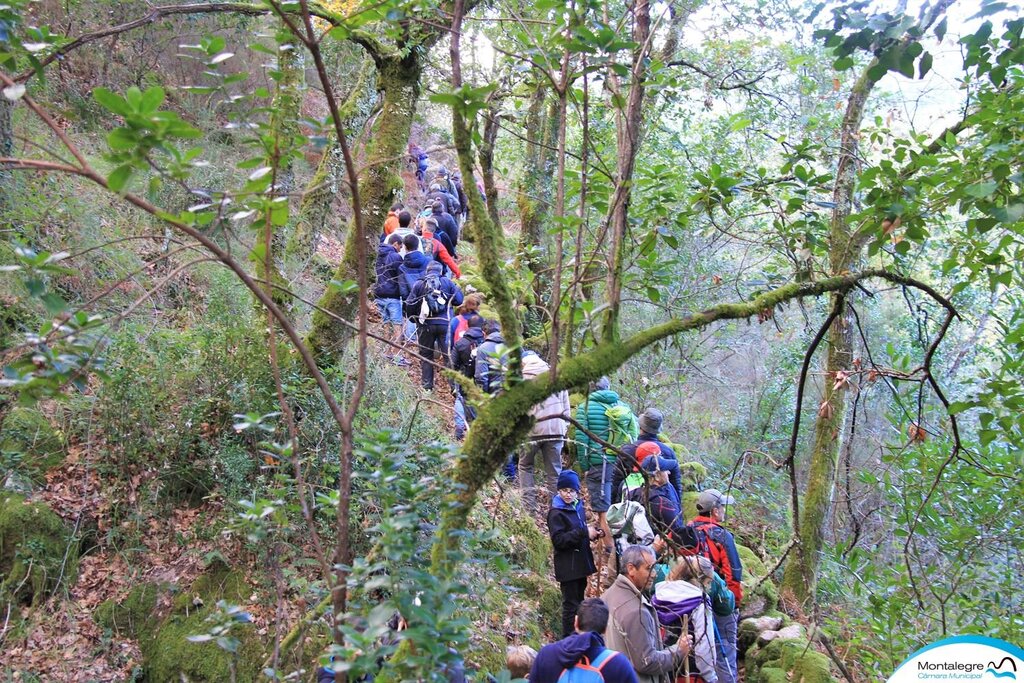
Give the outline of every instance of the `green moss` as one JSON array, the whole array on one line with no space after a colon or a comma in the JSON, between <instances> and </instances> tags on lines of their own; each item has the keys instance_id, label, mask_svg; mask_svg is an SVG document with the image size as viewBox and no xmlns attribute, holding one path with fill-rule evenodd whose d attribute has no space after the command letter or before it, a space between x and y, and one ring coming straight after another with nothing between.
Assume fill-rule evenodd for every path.
<instances>
[{"instance_id":1,"label":"green moss","mask_svg":"<svg viewBox=\"0 0 1024 683\"><path fill-rule=\"evenodd\" d=\"M135 638L141 632L148 632L157 619L155 614L158 598L169 586L147 583L136 586L120 603L110 599L100 604L94 612L94 619L100 625L117 634Z\"/></svg>"},{"instance_id":2,"label":"green moss","mask_svg":"<svg viewBox=\"0 0 1024 683\"><path fill-rule=\"evenodd\" d=\"M683 489L695 491L704 481L708 475L707 467L701 463L697 462L684 462L680 464L680 473L682 480Z\"/></svg>"},{"instance_id":3,"label":"green moss","mask_svg":"<svg viewBox=\"0 0 1024 683\"><path fill-rule=\"evenodd\" d=\"M4 454L0 462L16 463L15 469L36 481L42 481L45 472L61 463L65 455L63 434L54 429L44 415L33 409L24 407L14 407L3 421L0 442L0 451Z\"/></svg>"},{"instance_id":4,"label":"green moss","mask_svg":"<svg viewBox=\"0 0 1024 683\"><path fill-rule=\"evenodd\" d=\"M536 640L529 638L529 644L539 645L546 641L544 637L545 633L556 635L560 633L561 625L561 593L557 585L543 575L528 573L514 575L510 580L510 585L520 589L525 598L536 599L537 603L536 617L535 622L537 626Z\"/></svg>"},{"instance_id":5,"label":"green moss","mask_svg":"<svg viewBox=\"0 0 1024 683\"><path fill-rule=\"evenodd\" d=\"M699 496L699 492L693 491L684 491L682 498L682 512L686 521L689 522L697 515L696 505Z\"/></svg>"},{"instance_id":6,"label":"green moss","mask_svg":"<svg viewBox=\"0 0 1024 683\"><path fill-rule=\"evenodd\" d=\"M763 647L753 646L746 653L746 683L832 683L836 680L832 675L828 658L811 648L807 640L801 639L773 640Z\"/></svg>"},{"instance_id":7,"label":"green moss","mask_svg":"<svg viewBox=\"0 0 1024 683\"><path fill-rule=\"evenodd\" d=\"M508 550L508 559L520 567L544 575L548 570L552 551L550 541L540 530L529 515L522 514L521 509L516 511L508 500L502 503L500 513L500 524L509 541Z\"/></svg>"},{"instance_id":8,"label":"green moss","mask_svg":"<svg viewBox=\"0 0 1024 683\"><path fill-rule=\"evenodd\" d=\"M20 495L0 494L0 574L3 578L0 584L0 606L10 600L19 604L37 605L63 585L72 583L77 572L78 546L62 519L42 503L29 503Z\"/></svg>"},{"instance_id":9,"label":"green moss","mask_svg":"<svg viewBox=\"0 0 1024 683\"><path fill-rule=\"evenodd\" d=\"M767 568L762 560L754 554L752 550L745 546L737 544L737 550L741 563L745 577L763 577L767 572Z\"/></svg>"}]
</instances>

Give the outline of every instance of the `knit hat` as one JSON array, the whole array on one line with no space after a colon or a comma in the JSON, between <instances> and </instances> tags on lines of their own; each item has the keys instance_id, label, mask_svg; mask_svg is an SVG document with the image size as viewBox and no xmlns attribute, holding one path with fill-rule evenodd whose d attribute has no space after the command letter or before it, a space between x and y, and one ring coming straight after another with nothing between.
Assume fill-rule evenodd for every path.
<instances>
[{"instance_id":1,"label":"knit hat","mask_svg":"<svg viewBox=\"0 0 1024 683\"><path fill-rule=\"evenodd\" d=\"M649 408L643 412L639 418L639 428L641 433L656 435L660 432L663 421L663 414L658 410L654 408Z\"/></svg>"},{"instance_id":2,"label":"knit hat","mask_svg":"<svg viewBox=\"0 0 1024 683\"><path fill-rule=\"evenodd\" d=\"M636 449L635 456L638 462L643 462L646 457L653 455L661 455L661 449L658 443L653 441L647 441L639 444Z\"/></svg>"},{"instance_id":3,"label":"knit hat","mask_svg":"<svg viewBox=\"0 0 1024 683\"><path fill-rule=\"evenodd\" d=\"M649 455L642 461L641 468L650 474L655 474L662 471L669 471L669 460L656 455Z\"/></svg>"},{"instance_id":4,"label":"knit hat","mask_svg":"<svg viewBox=\"0 0 1024 683\"><path fill-rule=\"evenodd\" d=\"M609 389L610 385L610 381L608 377L604 376L596 381L595 386L596 390L605 390Z\"/></svg>"},{"instance_id":5,"label":"knit hat","mask_svg":"<svg viewBox=\"0 0 1024 683\"><path fill-rule=\"evenodd\" d=\"M732 496L728 496L716 489L708 489L700 493L696 503L697 511L702 514L710 513L714 508L735 504L735 500Z\"/></svg>"},{"instance_id":6,"label":"knit hat","mask_svg":"<svg viewBox=\"0 0 1024 683\"><path fill-rule=\"evenodd\" d=\"M576 472L570 469L564 469L558 476L556 488L559 490L567 488L580 492L580 481Z\"/></svg>"}]
</instances>

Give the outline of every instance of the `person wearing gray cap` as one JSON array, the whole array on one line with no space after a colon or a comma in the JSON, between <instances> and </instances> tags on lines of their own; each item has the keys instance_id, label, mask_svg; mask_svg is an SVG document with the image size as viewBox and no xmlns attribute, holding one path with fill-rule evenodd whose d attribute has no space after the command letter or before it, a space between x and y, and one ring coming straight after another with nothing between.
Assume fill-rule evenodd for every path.
<instances>
[{"instance_id":1,"label":"person wearing gray cap","mask_svg":"<svg viewBox=\"0 0 1024 683\"><path fill-rule=\"evenodd\" d=\"M742 598L742 566L732 534L721 525L726 519L727 507L735 504L735 498L716 489L708 489L701 492L696 503L697 515L689 525L694 529L698 540L698 552L710 559L719 575L725 579L727 586L735 598L735 610L728 616L714 615L723 654L716 662L716 667L719 683L737 683L736 659L737 655L737 629L739 608Z\"/></svg>"},{"instance_id":2,"label":"person wearing gray cap","mask_svg":"<svg viewBox=\"0 0 1024 683\"><path fill-rule=\"evenodd\" d=\"M638 418L639 436L636 441L621 448L622 454L618 457L612 480L612 502L619 503L622 497L622 485L625 478L638 467L642 458L637 456L638 448L648 442L656 444L660 452L661 457L669 461L668 466L669 481L675 494L677 506L681 507L682 495L682 483L677 456L673 449L658 438L663 422L663 413L655 408L648 408Z\"/></svg>"}]
</instances>

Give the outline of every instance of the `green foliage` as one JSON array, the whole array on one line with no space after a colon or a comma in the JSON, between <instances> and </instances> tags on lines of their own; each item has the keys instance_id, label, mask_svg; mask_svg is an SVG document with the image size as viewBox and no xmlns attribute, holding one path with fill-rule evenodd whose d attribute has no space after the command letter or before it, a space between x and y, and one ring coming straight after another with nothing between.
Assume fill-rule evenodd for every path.
<instances>
[{"instance_id":1,"label":"green foliage","mask_svg":"<svg viewBox=\"0 0 1024 683\"><path fill-rule=\"evenodd\" d=\"M0 577L0 604L39 605L56 591L74 581L78 563L78 543L61 519L44 504L27 502L21 495L0 494Z\"/></svg>"}]
</instances>

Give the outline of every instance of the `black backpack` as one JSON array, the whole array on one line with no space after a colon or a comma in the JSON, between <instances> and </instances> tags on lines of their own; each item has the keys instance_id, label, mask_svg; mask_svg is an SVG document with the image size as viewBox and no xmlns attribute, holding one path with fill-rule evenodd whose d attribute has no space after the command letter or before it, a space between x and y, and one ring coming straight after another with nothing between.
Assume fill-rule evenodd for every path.
<instances>
[{"instance_id":1,"label":"black backpack","mask_svg":"<svg viewBox=\"0 0 1024 683\"><path fill-rule=\"evenodd\" d=\"M430 318L445 317L448 306L448 297L442 288L441 279L437 274L429 273L421 279L423 285L419 316L421 323Z\"/></svg>"}]
</instances>

